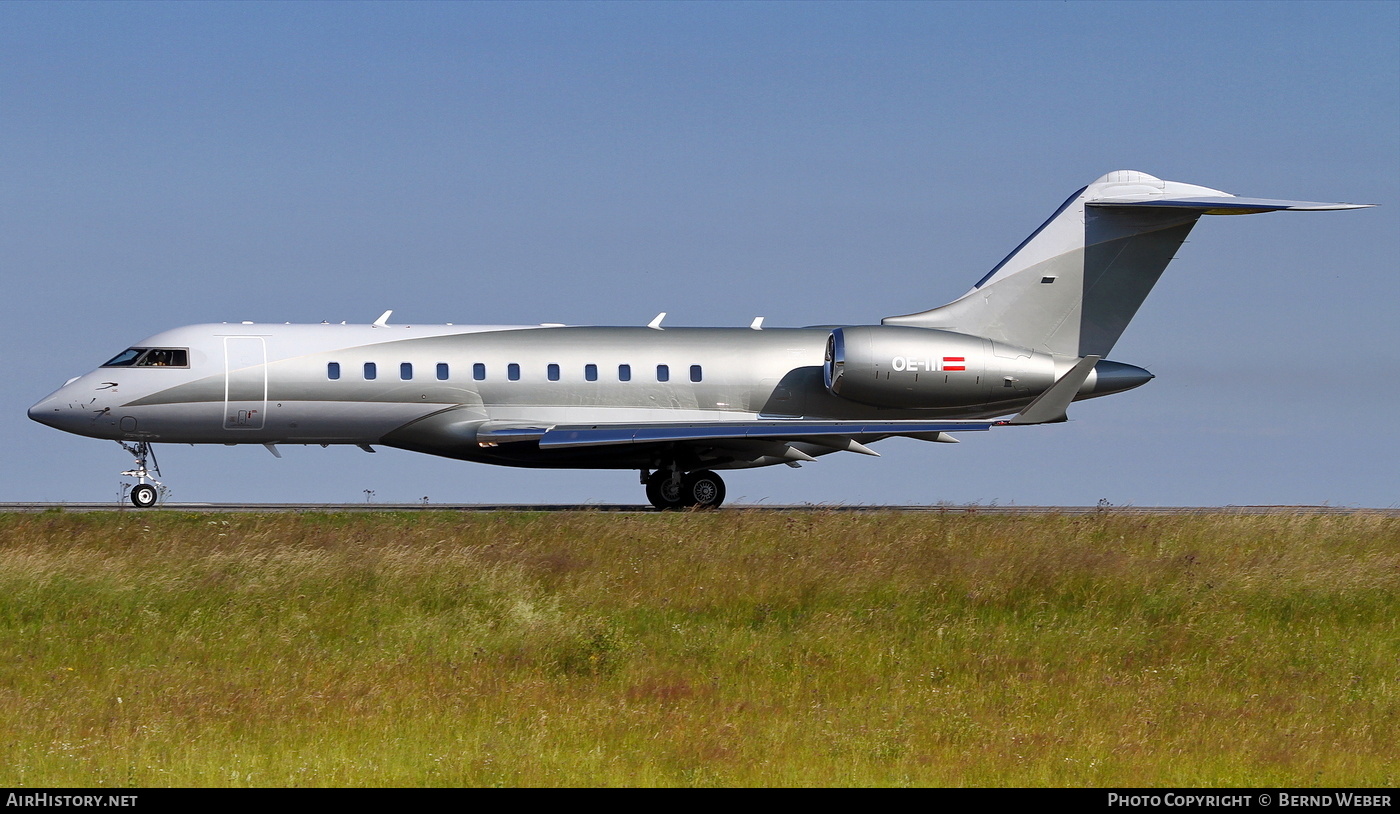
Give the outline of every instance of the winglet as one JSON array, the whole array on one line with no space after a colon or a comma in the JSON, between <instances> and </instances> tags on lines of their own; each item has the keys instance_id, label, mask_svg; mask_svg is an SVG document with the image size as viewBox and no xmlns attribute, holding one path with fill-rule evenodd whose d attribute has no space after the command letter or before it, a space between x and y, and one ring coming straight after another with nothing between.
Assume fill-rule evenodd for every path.
<instances>
[{"instance_id":1,"label":"winglet","mask_svg":"<svg viewBox=\"0 0 1400 814\"><path fill-rule=\"evenodd\" d=\"M1037 397L1014 417L1001 423L1013 425L1036 424L1062 422L1067 420L1066 410L1101 357L1094 355L1084 357L1048 389Z\"/></svg>"}]
</instances>

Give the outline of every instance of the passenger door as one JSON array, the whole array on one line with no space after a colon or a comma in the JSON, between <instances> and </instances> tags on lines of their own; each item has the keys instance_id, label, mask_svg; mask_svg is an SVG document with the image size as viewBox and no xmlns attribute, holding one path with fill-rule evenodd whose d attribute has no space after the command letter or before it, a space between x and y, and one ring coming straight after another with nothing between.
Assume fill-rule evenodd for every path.
<instances>
[{"instance_id":1,"label":"passenger door","mask_svg":"<svg viewBox=\"0 0 1400 814\"><path fill-rule=\"evenodd\" d=\"M224 428L228 430L259 430L264 426L267 398L267 378L265 341L263 337L225 336L224 340L225 348L225 387Z\"/></svg>"}]
</instances>

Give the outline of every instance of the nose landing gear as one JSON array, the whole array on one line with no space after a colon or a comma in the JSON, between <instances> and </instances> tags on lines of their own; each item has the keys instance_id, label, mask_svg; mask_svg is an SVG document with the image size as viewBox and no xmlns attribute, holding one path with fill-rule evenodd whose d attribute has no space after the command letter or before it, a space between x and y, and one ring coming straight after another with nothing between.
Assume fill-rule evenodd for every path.
<instances>
[{"instance_id":1,"label":"nose landing gear","mask_svg":"<svg viewBox=\"0 0 1400 814\"><path fill-rule=\"evenodd\" d=\"M167 490L160 481L150 476L152 470L158 478L160 471L151 444L145 441L133 443L117 441L123 448L135 457L135 467L120 474L125 477L137 477L137 484L131 487L129 497L133 505L139 508L148 508L154 505Z\"/></svg>"}]
</instances>

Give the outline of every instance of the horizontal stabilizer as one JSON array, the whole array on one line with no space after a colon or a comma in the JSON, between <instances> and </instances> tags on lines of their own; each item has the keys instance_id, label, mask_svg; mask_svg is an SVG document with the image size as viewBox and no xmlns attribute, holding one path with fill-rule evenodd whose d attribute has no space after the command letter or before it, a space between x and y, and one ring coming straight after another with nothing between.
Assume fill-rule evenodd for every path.
<instances>
[{"instance_id":1,"label":"horizontal stabilizer","mask_svg":"<svg viewBox=\"0 0 1400 814\"><path fill-rule=\"evenodd\" d=\"M1214 215L1249 214L1276 211L1320 211L1368 208L1374 205L1246 198L1228 195L1172 198L1148 196L1127 196L1085 201L1087 206L1108 208L1131 207L1191 210Z\"/></svg>"}]
</instances>

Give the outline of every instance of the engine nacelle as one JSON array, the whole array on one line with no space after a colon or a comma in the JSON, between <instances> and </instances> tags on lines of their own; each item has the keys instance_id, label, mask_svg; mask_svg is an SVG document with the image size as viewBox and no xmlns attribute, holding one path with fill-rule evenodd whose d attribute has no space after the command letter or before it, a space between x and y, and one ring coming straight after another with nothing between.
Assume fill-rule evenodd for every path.
<instances>
[{"instance_id":1,"label":"engine nacelle","mask_svg":"<svg viewBox=\"0 0 1400 814\"><path fill-rule=\"evenodd\" d=\"M824 370L825 385L833 395L867 405L894 408L935 408L983 405L1027 400L1048 388L1055 381L1056 363L1052 356L974 336L944 330L882 325L834 328L828 340Z\"/></svg>"}]
</instances>

